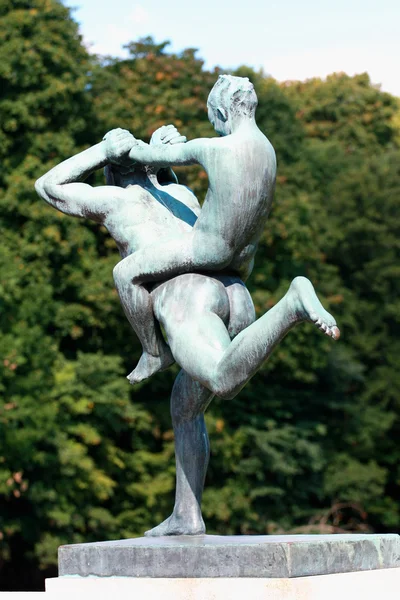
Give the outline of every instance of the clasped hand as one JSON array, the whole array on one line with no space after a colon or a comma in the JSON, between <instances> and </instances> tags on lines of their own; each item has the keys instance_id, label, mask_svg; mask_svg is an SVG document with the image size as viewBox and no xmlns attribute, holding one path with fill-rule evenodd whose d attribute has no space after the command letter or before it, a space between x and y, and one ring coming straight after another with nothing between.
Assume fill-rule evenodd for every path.
<instances>
[{"instance_id":1,"label":"clasped hand","mask_svg":"<svg viewBox=\"0 0 400 600\"><path fill-rule=\"evenodd\" d=\"M110 131L104 136L105 148L106 157L110 163L125 166L133 163L129 158L129 153L133 146L143 143L134 137L128 130L118 128ZM185 136L182 136L174 125L171 124L166 126L162 126L153 133L150 143L151 145L184 143L187 141Z\"/></svg>"}]
</instances>

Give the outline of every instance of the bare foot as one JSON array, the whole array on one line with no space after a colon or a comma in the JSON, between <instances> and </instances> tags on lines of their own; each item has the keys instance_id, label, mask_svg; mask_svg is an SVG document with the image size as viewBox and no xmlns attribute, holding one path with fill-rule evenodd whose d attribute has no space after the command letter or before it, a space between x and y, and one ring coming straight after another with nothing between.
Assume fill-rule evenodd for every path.
<instances>
[{"instance_id":1,"label":"bare foot","mask_svg":"<svg viewBox=\"0 0 400 600\"><path fill-rule=\"evenodd\" d=\"M165 349L160 356L154 356L145 352L144 351L136 367L127 377L130 383L133 385L144 380L159 371L165 370L175 362L171 352L168 346L165 346Z\"/></svg>"},{"instance_id":2,"label":"bare foot","mask_svg":"<svg viewBox=\"0 0 400 600\"><path fill-rule=\"evenodd\" d=\"M205 534L206 528L203 520L201 516L194 518L190 517L178 516L173 513L173 514L159 525L152 529L145 532L145 536L150 537L188 535L200 535Z\"/></svg>"},{"instance_id":3,"label":"bare foot","mask_svg":"<svg viewBox=\"0 0 400 600\"><path fill-rule=\"evenodd\" d=\"M318 298L310 281L304 277L296 277L291 283L288 294L288 300L290 303L290 308L295 311L297 317L301 320L306 320L313 323L328 336L338 341L340 335L340 331L336 324L335 320L331 314L325 310Z\"/></svg>"}]
</instances>

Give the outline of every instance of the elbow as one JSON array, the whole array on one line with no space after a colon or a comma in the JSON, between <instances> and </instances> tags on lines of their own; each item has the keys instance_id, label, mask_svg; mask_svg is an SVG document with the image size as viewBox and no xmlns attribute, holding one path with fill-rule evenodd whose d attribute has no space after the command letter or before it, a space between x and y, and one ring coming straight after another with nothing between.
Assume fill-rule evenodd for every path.
<instances>
[{"instance_id":1,"label":"elbow","mask_svg":"<svg viewBox=\"0 0 400 600\"><path fill-rule=\"evenodd\" d=\"M48 179L46 175L41 176L35 183L35 189L38 195L43 199L49 203L50 199L54 194L54 190L52 190L52 184Z\"/></svg>"},{"instance_id":2,"label":"elbow","mask_svg":"<svg viewBox=\"0 0 400 600\"><path fill-rule=\"evenodd\" d=\"M37 193L40 197L43 197L45 192L45 189L44 176L41 176L35 183L35 189Z\"/></svg>"},{"instance_id":3,"label":"elbow","mask_svg":"<svg viewBox=\"0 0 400 600\"><path fill-rule=\"evenodd\" d=\"M47 179L45 174L35 182L34 186L37 193L40 198L44 200L48 203L54 205L54 201L53 199L54 195L54 191L51 190L51 184Z\"/></svg>"}]
</instances>

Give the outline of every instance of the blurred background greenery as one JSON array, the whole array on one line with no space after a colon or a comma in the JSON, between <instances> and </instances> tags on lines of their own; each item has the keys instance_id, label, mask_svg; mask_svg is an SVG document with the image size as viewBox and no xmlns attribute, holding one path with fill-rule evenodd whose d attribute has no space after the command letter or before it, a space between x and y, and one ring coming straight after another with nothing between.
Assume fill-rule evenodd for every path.
<instances>
[{"instance_id":1,"label":"blurred background greenery","mask_svg":"<svg viewBox=\"0 0 400 600\"><path fill-rule=\"evenodd\" d=\"M190 138L213 135L205 110L207 96L220 71L207 71L193 49L171 54L168 43L156 44L150 37L130 43L128 60L89 57L69 12L58 0L0 0L0 589L42 589L44 577L56 574L57 548L62 544L137 536L167 516L172 508L174 489L174 452L169 410L169 395L177 366L132 390L124 376L139 358L140 348L124 317L113 285L112 269L118 260L116 247L103 228L65 216L47 206L34 192L34 181L55 164L99 140L111 128L123 126L145 141L158 126L171 122ZM265 312L283 295L293 277L303 274L312 280L323 302L335 315L344 337L336 344L308 325L300 326L289 334L263 369L233 401L215 400L207 414L212 453L204 498L204 514L210 534L259 534L293 532L400 531L399 410L400 406L399 275L400 119L399 100L372 85L367 74L350 77L342 73L301 83L279 84L262 72L243 66L233 73L251 78L259 95L258 123L277 150L278 180L273 210L260 247L250 285L258 314ZM196 167L177 170L179 177L202 199L208 186L206 174ZM101 173L91 180L95 185L103 182Z\"/></svg>"}]
</instances>

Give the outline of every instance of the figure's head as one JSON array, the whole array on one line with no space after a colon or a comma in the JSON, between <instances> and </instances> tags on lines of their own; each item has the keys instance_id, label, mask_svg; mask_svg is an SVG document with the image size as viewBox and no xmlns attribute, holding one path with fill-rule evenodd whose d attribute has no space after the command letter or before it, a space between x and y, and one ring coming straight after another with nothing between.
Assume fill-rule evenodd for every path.
<instances>
[{"instance_id":1,"label":"figure's head","mask_svg":"<svg viewBox=\"0 0 400 600\"><path fill-rule=\"evenodd\" d=\"M113 164L107 164L104 168L104 173L107 185L116 186L126 189L128 186L137 184L143 186L147 181L151 182L156 177L159 184L163 185L167 185L171 183L177 184L178 180L175 174L170 167L164 168L159 168L137 165L128 168Z\"/></svg>"},{"instance_id":2,"label":"figure's head","mask_svg":"<svg viewBox=\"0 0 400 600\"><path fill-rule=\"evenodd\" d=\"M104 173L107 185L111 185L119 187L125 188L133 183L137 172L137 167L132 167L128 168L113 164L107 164L104 169Z\"/></svg>"},{"instance_id":3,"label":"figure's head","mask_svg":"<svg viewBox=\"0 0 400 600\"><path fill-rule=\"evenodd\" d=\"M207 104L208 110L208 116L210 121L217 133L221 135L227 135L231 133L232 129L232 121L240 119L254 119L256 109L258 101L253 85L248 78L238 77L230 75L220 75L209 95Z\"/></svg>"}]
</instances>

